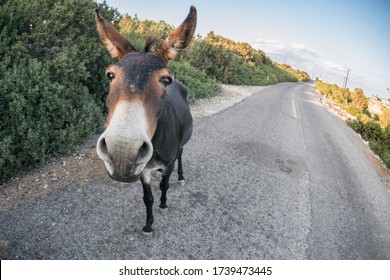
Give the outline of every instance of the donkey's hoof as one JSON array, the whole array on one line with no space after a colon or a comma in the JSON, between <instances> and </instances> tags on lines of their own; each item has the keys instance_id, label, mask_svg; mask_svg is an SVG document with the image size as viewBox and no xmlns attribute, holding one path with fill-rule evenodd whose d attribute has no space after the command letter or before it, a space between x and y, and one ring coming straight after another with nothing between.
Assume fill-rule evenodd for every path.
<instances>
[{"instance_id":1,"label":"donkey's hoof","mask_svg":"<svg viewBox=\"0 0 390 280\"><path fill-rule=\"evenodd\" d=\"M151 239L153 234L153 231L148 231L148 232L143 230L142 232L143 236L144 239L147 240Z\"/></svg>"},{"instance_id":2,"label":"donkey's hoof","mask_svg":"<svg viewBox=\"0 0 390 280\"><path fill-rule=\"evenodd\" d=\"M166 216L168 211L168 208L159 208L159 211L162 216Z\"/></svg>"},{"instance_id":3,"label":"donkey's hoof","mask_svg":"<svg viewBox=\"0 0 390 280\"><path fill-rule=\"evenodd\" d=\"M180 180L178 180L179 186L184 187L186 183L184 179Z\"/></svg>"}]
</instances>

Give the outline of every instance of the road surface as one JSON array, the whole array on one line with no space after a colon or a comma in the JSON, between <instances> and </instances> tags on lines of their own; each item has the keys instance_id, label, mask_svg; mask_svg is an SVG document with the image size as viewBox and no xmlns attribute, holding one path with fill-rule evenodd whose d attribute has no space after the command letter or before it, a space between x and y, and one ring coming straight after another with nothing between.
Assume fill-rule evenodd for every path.
<instances>
[{"instance_id":1,"label":"road surface","mask_svg":"<svg viewBox=\"0 0 390 280\"><path fill-rule=\"evenodd\" d=\"M184 150L183 161L187 186L180 187L175 173L171 180L171 187L168 193L168 215L160 216L157 202L154 206L155 218L153 238L145 240L141 233L145 218L141 183L123 185L112 181L103 174L92 179L89 184L68 183L34 200L26 200L13 207L0 210L0 253L9 259L390 259L390 195L363 152L364 146L361 140L345 123L321 106L310 85L297 83L283 83L268 88L217 114L195 120L193 137ZM159 199L158 181L154 180L155 201Z\"/></svg>"}]
</instances>

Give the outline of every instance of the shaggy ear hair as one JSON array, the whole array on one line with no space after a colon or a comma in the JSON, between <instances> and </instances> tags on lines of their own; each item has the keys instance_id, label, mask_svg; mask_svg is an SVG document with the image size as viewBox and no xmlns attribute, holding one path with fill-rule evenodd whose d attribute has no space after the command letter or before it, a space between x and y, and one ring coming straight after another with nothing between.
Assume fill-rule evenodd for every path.
<instances>
[{"instance_id":1,"label":"shaggy ear hair","mask_svg":"<svg viewBox=\"0 0 390 280\"><path fill-rule=\"evenodd\" d=\"M152 35L149 35L146 42L144 49L145 54L146 53L150 52L153 44L156 40L156 37Z\"/></svg>"},{"instance_id":2,"label":"shaggy ear hair","mask_svg":"<svg viewBox=\"0 0 390 280\"><path fill-rule=\"evenodd\" d=\"M127 53L135 51L135 48L130 44L126 38L122 35L110 24L101 16L98 9L96 9L96 15L95 20L96 18L97 29L101 39L107 49L112 57L119 60Z\"/></svg>"},{"instance_id":3,"label":"shaggy ear hair","mask_svg":"<svg viewBox=\"0 0 390 280\"><path fill-rule=\"evenodd\" d=\"M186 48L190 43L193 37L195 30L197 22L197 12L195 7L191 5L190 11L186 18L181 25L177 28L159 45L155 51L160 56L167 62L176 58L178 54Z\"/></svg>"}]
</instances>

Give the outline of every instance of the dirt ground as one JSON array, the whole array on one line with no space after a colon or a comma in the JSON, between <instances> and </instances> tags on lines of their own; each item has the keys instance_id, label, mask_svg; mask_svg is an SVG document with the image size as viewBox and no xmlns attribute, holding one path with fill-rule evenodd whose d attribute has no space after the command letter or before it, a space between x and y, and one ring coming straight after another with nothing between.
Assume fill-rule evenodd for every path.
<instances>
[{"instance_id":1,"label":"dirt ground","mask_svg":"<svg viewBox=\"0 0 390 280\"><path fill-rule=\"evenodd\" d=\"M76 184L82 187L87 186L90 181L100 178L109 180L103 163L98 157L96 153L95 146L99 135L94 135L77 148L70 156L63 156L51 161L44 166L28 172L21 173L6 183L0 186L0 209L3 211L20 203L27 201L33 200L58 188L71 184ZM222 90L219 94L211 98L198 100L190 106L194 118L200 118L217 113L241 101L247 97L266 88L259 86L254 87L223 85ZM364 150L367 157L375 168L378 174L386 186L390 191L390 171L366 145Z\"/></svg>"}]
</instances>

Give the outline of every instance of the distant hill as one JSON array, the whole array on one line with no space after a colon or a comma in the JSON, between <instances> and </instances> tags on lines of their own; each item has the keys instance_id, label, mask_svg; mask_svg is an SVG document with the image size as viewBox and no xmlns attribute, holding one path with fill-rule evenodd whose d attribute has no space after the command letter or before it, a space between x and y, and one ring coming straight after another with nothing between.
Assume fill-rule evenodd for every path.
<instances>
[{"instance_id":1,"label":"distant hill","mask_svg":"<svg viewBox=\"0 0 390 280\"><path fill-rule=\"evenodd\" d=\"M295 76L299 82L307 82L311 80L311 79L308 73L304 71L298 70L291 68L291 66L287 64L279 64L275 62L274 63L275 65L281 69Z\"/></svg>"}]
</instances>

